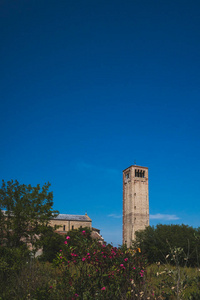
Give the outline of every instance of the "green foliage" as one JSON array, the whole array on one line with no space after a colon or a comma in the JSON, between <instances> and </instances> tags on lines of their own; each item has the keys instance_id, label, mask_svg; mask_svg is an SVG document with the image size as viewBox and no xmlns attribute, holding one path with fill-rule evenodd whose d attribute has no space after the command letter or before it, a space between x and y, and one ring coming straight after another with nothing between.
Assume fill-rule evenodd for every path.
<instances>
[{"instance_id":1,"label":"green foliage","mask_svg":"<svg viewBox=\"0 0 200 300\"><path fill-rule=\"evenodd\" d=\"M50 218L58 213L52 210L53 202L53 193L48 191L51 184L45 184L41 189L39 184L35 188L30 185L21 185L16 181L8 181L6 184L3 180L0 190L0 293L1 295L5 294L5 288L13 283L19 275L21 271L29 262L36 252L38 248L42 248L44 245L45 251L46 259L53 259L53 255L58 251L58 247L57 243L59 239L52 229L49 225ZM48 246L47 239L52 237L51 246L51 250ZM7 299L11 299L10 292ZM53 246L53 241L55 241L55 246Z\"/></svg>"},{"instance_id":2,"label":"green foliage","mask_svg":"<svg viewBox=\"0 0 200 300\"><path fill-rule=\"evenodd\" d=\"M0 238L0 244L9 247L19 247L25 243L30 243L34 246L36 252L37 246L37 242L41 233L44 231L44 227L48 225L51 217L58 212L52 210L53 202L53 193L48 191L51 184L45 184L41 189L39 184L35 188L30 185L27 186L23 184L21 185L16 181L8 181L6 184L3 180L0 190L0 229L1 233Z\"/></svg>"},{"instance_id":3,"label":"green foliage","mask_svg":"<svg viewBox=\"0 0 200 300\"><path fill-rule=\"evenodd\" d=\"M200 300L200 284L199 269L195 268L181 267L177 265L173 266L169 264L162 265L158 263L151 265L147 268L147 279L155 296L155 299L161 299L165 300L169 299L171 300L175 299L186 300Z\"/></svg>"},{"instance_id":4,"label":"green foliage","mask_svg":"<svg viewBox=\"0 0 200 300\"><path fill-rule=\"evenodd\" d=\"M159 263L146 267L146 261L140 249L129 249L125 246L117 248L110 245L102 245L97 241L92 240L89 229L85 229L72 231L66 236L64 245L57 255L53 265L49 263L44 263L35 259L27 260L25 256L21 262L20 268L13 268L13 259L20 262L20 257L26 249L21 249L21 252L16 251L4 253L4 258L7 257L6 261L7 265L0 258L0 270L5 271L10 268L12 276L4 280L3 275L0 279L0 300L80 300L102 300L106 299L113 300L176 300L200 300L200 272L198 268L179 267L179 259L182 254L182 248L177 248L172 251L172 256L168 256L166 260L171 263L174 258L174 266L167 264L163 265Z\"/></svg>"},{"instance_id":5,"label":"green foliage","mask_svg":"<svg viewBox=\"0 0 200 300\"><path fill-rule=\"evenodd\" d=\"M26 246L27 245L23 245L17 248L0 247L0 295L3 295L5 290L6 285L7 286L11 286L14 279L20 272L24 265L29 262L30 257L29 255L29 251Z\"/></svg>"},{"instance_id":6,"label":"green foliage","mask_svg":"<svg viewBox=\"0 0 200 300\"><path fill-rule=\"evenodd\" d=\"M87 228L83 228L76 231L69 232L66 238L65 247L58 252L57 259L53 262L59 267L62 272L57 284L51 292L56 294L58 290L65 290L66 299L124 299L135 299L136 295L142 292L143 293L141 299L145 299L147 292L143 290L145 274L145 259L139 250L128 249L124 246L120 248L113 247L110 245L102 245L97 241L91 239L90 232Z\"/></svg>"},{"instance_id":7,"label":"green foliage","mask_svg":"<svg viewBox=\"0 0 200 300\"><path fill-rule=\"evenodd\" d=\"M44 261L52 262L55 258L57 253L63 246L65 240L65 236L59 234L55 232L53 228L49 226L43 228L45 229L43 230L41 236L40 234L40 239L38 243L43 250L43 252L41 256L40 255L39 260Z\"/></svg>"},{"instance_id":8,"label":"green foliage","mask_svg":"<svg viewBox=\"0 0 200 300\"><path fill-rule=\"evenodd\" d=\"M142 231L136 232L136 239L134 243L133 242L134 247L140 247L141 249L146 255L149 263L154 263L159 261L164 263L166 255L170 254L172 248L178 247L183 249L182 254L179 258L180 265L184 266L186 263L191 266L195 266L199 264L198 258L200 251L200 241L199 243L200 230L186 225L157 225L156 227L150 226Z\"/></svg>"}]
</instances>

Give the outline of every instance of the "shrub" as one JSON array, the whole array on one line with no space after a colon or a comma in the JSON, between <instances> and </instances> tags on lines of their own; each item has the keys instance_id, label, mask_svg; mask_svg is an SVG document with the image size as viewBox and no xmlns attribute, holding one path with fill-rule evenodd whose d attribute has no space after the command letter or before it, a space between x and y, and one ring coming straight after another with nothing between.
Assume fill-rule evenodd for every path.
<instances>
[{"instance_id":1,"label":"shrub","mask_svg":"<svg viewBox=\"0 0 200 300\"><path fill-rule=\"evenodd\" d=\"M64 248L60 250L54 263L59 266L62 271L62 275L52 290L52 294L57 292L57 290L61 290L65 291L66 299L135 299L140 295L142 299L146 299L147 291L144 290L144 282L146 275L145 260L140 250L127 249L126 246L119 248L114 247L111 245L102 245L97 241L91 239L89 230L85 228L75 232L70 232L66 238Z\"/></svg>"}]
</instances>

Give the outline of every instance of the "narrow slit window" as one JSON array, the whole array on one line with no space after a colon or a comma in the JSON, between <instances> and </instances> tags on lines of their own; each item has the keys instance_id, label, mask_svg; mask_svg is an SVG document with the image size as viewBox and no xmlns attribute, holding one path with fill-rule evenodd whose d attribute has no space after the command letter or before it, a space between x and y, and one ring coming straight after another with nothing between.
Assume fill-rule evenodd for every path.
<instances>
[{"instance_id":1,"label":"narrow slit window","mask_svg":"<svg viewBox=\"0 0 200 300\"><path fill-rule=\"evenodd\" d=\"M126 175L126 179L129 179L130 177L130 173L127 173Z\"/></svg>"}]
</instances>

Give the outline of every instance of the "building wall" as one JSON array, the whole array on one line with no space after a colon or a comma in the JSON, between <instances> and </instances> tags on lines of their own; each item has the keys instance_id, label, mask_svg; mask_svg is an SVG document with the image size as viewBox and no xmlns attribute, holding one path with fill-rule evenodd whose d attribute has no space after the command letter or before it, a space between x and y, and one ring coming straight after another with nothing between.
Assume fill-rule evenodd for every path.
<instances>
[{"instance_id":1,"label":"building wall","mask_svg":"<svg viewBox=\"0 0 200 300\"><path fill-rule=\"evenodd\" d=\"M145 229L145 227L149 225L149 204L148 181L148 168L139 166L131 166L123 171L123 243L126 243L129 248L135 237L135 232L139 230Z\"/></svg>"},{"instance_id":2,"label":"building wall","mask_svg":"<svg viewBox=\"0 0 200 300\"><path fill-rule=\"evenodd\" d=\"M62 220L54 219L50 221L50 225L53 227L55 227L55 225L60 226L60 227L56 229L56 232L63 233L63 234L68 232L68 231L73 229L77 229L81 227L87 227L91 229L92 229L92 221L82 221L66 220ZM65 225L65 229L64 227Z\"/></svg>"}]
</instances>

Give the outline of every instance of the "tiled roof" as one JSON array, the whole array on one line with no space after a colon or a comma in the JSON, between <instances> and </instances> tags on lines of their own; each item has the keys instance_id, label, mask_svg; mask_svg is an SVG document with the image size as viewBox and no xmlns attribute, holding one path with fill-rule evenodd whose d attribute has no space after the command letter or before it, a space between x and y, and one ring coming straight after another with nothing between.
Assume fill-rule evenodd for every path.
<instances>
[{"instance_id":1,"label":"tiled roof","mask_svg":"<svg viewBox=\"0 0 200 300\"><path fill-rule=\"evenodd\" d=\"M86 215L77 215L63 214L59 214L58 216L53 219L60 220L76 221L86 221L90 222L92 220Z\"/></svg>"}]
</instances>

